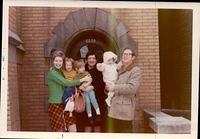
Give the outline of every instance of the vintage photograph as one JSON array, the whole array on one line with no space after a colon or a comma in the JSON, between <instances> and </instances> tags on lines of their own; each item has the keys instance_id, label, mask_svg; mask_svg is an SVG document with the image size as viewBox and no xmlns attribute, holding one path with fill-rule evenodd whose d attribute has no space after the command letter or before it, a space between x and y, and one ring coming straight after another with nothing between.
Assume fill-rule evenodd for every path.
<instances>
[{"instance_id":1,"label":"vintage photograph","mask_svg":"<svg viewBox=\"0 0 200 139\"><path fill-rule=\"evenodd\" d=\"M6 125L7 131L25 132L56 132L101 133L131 133L154 134L191 134L192 96L192 71L193 27L194 9L172 8L129 8L125 7L119 8L95 7L80 6L82 7L70 6L16 6L10 5L8 8L8 32L7 83L7 110Z\"/></svg>"}]
</instances>

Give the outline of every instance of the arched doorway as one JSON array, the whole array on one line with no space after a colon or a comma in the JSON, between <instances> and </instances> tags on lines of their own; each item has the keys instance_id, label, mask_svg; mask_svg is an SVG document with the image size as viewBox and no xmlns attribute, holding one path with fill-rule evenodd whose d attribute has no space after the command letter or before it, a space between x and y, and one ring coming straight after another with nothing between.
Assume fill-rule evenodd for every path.
<instances>
[{"instance_id":1,"label":"arched doorway","mask_svg":"<svg viewBox=\"0 0 200 139\"><path fill-rule=\"evenodd\" d=\"M65 50L66 56L70 57L74 59L85 58L86 53L89 51L94 51L96 52L99 59L100 60L103 58L101 57L104 51L112 51L116 53L119 53L117 45L114 40L105 33L99 31L93 30L86 30L81 32L80 32L71 39L70 41L66 42L65 46Z\"/></svg>"},{"instance_id":2,"label":"arched doorway","mask_svg":"<svg viewBox=\"0 0 200 139\"><path fill-rule=\"evenodd\" d=\"M88 51L93 50L99 53L100 59L103 53L103 52L108 50L112 51L118 55L120 55L121 50L126 47L130 47L134 48L136 55L137 53L137 46L133 39L129 36L127 27L123 23L117 19L109 12L101 9L95 8L82 8L68 14L64 21L57 24L53 30L53 34L54 34L45 47L45 56L46 58L50 57L51 49L55 49L63 51L67 56L76 59L80 58L84 58L85 53Z\"/></svg>"}]
</instances>

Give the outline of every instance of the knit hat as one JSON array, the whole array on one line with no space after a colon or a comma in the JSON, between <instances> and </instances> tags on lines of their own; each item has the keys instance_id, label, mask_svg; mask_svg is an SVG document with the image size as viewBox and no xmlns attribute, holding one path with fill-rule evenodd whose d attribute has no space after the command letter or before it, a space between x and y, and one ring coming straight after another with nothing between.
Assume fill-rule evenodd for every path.
<instances>
[{"instance_id":1,"label":"knit hat","mask_svg":"<svg viewBox=\"0 0 200 139\"><path fill-rule=\"evenodd\" d=\"M111 51L106 51L108 52L104 52L103 57L103 62L106 63L107 63L108 60L114 58L114 62L118 61L117 60L117 55L115 54Z\"/></svg>"}]
</instances>

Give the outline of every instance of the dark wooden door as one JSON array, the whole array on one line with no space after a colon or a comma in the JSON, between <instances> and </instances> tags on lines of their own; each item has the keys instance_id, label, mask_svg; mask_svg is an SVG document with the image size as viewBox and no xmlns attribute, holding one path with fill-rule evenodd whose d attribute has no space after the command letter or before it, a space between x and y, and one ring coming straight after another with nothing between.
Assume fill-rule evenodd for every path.
<instances>
[{"instance_id":1,"label":"dark wooden door","mask_svg":"<svg viewBox=\"0 0 200 139\"><path fill-rule=\"evenodd\" d=\"M159 31L160 53L160 64L161 86L161 105L162 109L166 109L169 111L173 111L176 113L185 113L184 115L190 119L191 101L191 81L192 59L192 10L168 9L170 10L159 10Z\"/></svg>"}]
</instances>

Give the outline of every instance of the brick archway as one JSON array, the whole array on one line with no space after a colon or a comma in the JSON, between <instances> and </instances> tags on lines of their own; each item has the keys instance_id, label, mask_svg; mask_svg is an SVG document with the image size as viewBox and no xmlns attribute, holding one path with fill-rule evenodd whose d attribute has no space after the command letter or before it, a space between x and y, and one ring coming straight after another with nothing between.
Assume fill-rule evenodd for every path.
<instances>
[{"instance_id":1,"label":"brick archway","mask_svg":"<svg viewBox=\"0 0 200 139\"><path fill-rule=\"evenodd\" d=\"M74 11L70 12L68 16L64 19L64 22L60 22L54 27L53 32L52 30L53 35L50 39L45 47L45 57L50 57L50 53L52 49L62 50L63 52L67 53L67 48L69 51L70 44L74 39L76 36L86 31L96 32L101 34L111 42L113 48L111 49L106 49L109 50L114 51L119 55L122 49L126 47L133 47L135 51L136 55L137 53L137 46L133 39L129 36L128 32L128 28L122 22L117 19L110 13L104 10L97 8L81 8L81 9Z\"/></svg>"}]
</instances>

